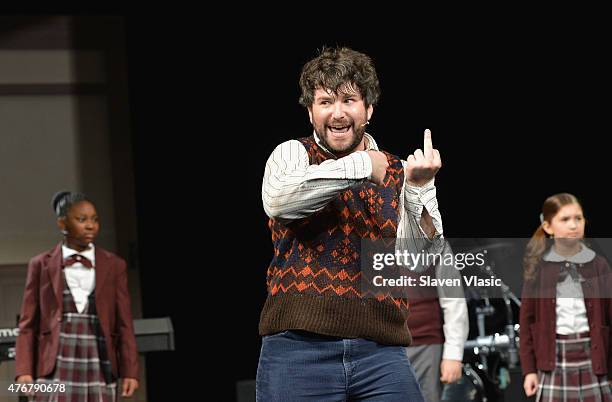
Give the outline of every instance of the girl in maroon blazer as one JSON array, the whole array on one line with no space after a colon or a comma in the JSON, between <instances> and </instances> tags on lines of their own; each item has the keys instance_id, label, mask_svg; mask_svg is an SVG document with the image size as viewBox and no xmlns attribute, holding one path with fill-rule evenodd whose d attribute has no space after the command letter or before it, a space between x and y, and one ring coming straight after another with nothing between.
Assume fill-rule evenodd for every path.
<instances>
[{"instance_id":1,"label":"girl in maroon blazer","mask_svg":"<svg viewBox=\"0 0 612 402\"><path fill-rule=\"evenodd\" d=\"M117 379L122 378L122 396L131 396L138 387L138 362L127 282L126 264L123 259L93 244L100 228L95 205L82 193L60 192L53 197L52 206L58 218L57 222L64 240L52 249L30 260L19 325L20 332L16 344L16 378L19 383L38 383L41 391L36 393L35 401L117 401ZM43 392L51 389L58 392Z\"/></svg>"},{"instance_id":2,"label":"girl in maroon blazer","mask_svg":"<svg viewBox=\"0 0 612 402\"><path fill-rule=\"evenodd\" d=\"M550 196L544 203L540 217L541 223L528 244L524 260L524 283L520 316L520 355L524 381L524 390L528 396L536 394L536 401L593 401L612 402L610 379L612 375L612 354L610 349L612 314L612 304L610 294L612 287L612 272L606 260L585 245L583 241L585 222L581 205L574 195L565 193Z\"/></svg>"}]
</instances>

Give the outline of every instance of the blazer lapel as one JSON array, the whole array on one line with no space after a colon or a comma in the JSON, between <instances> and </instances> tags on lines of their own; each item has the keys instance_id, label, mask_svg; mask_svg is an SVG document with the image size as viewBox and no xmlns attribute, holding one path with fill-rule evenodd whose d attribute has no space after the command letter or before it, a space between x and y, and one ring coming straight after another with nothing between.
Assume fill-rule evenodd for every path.
<instances>
[{"instance_id":1,"label":"blazer lapel","mask_svg":"<svg viewBox=\"0 0 612 402\"><path fill-rule=\"evenodd\" d=\"M96 295L96 299L99 303L99 297L102 293L101 291L106 280L110 269L110 262L108 256L100 248L96 246L95 249L95 263Z\"/></svg>"},{"instance_id":2,"label":"blazer lapel","mask_svg":"<svg viewBox=\"0 0 612 402\"><path fill-rule=\"evenodd\" d=\"M56 299L58 308L61 308L63 304L63 287L64 289L62 278L62 252L61 243L59 243L50 253L44 268L46 269L51 280L53 289Z\"/></svg>"},{"instance_id":3,"label":"blazer lapel","mask_svg":"<svg viewBox=\"0 0 612 402\"><path fill-rule=\"evenodd\" d=\"M561 271L561 264L554 262L547 262L539 269L543 269L542 276L542 287L543 293L540 297L551 298L556 298L557 286L558 279Z\"/></svg>"}]
</instances>

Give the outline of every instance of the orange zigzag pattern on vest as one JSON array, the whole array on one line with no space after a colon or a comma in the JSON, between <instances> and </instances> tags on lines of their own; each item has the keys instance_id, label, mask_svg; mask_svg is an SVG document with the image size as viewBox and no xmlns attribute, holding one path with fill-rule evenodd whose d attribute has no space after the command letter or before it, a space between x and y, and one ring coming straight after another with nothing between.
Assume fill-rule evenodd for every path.
<instances>
[{"instance_id":1,"label":"orange zigzag pattern on vest","mask_svg":"<svg viewBox=\"0 0 612 402\"><path fill-rule=\"evenodd\" d=\"M299 292L302 292L310 288L315 290L320 294L330 290L340 296L350 292L354 294L359 298L363 298L369 294L376 298L380 302L386 299L390 300L399 308L408 308L409 304L407 300L402 298L395 298L388 294L375 294L369 291L362 294L351 286L347 287L341 286L335 287L332 285L328 285L323 288L319 288L316 284L312 283L307 284L303 281L299 283L292 281L286 288L283 284L275 285L270 289L270 294L275 295L280 291L286 293L293 288Z\"/></svg>"},{"instance_id":2,"label":"orange zigzag pattern on vest","mask_svg":"<svg viewBox=\"0 0 612 402\"><path fill-rule=\"evenodd\" d=\"M298 272L297 273L293 267L291 267L283 271L275 267L273 271L267 274L273 276L282 278L289 273L293 273L296 278L300 276L300 275L304 277L309 276L309 275L315 278L323 273L333 280L337 279L344 280L348 279L352 282L356 281L361 275L361 271L351 277L344 269L340 270L337 274L333 274L329 272L326 268L322 268L315 273L308 265Z\"/></svg>"}]
</instances>

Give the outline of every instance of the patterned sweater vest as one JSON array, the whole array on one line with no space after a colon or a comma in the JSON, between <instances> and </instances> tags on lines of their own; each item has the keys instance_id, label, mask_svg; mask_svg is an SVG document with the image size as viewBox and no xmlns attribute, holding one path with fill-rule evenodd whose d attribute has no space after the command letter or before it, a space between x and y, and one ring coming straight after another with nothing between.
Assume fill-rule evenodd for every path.
<instances>
[{"instance_id":1,"label":"patterned sweater vest","mask_svg":"<svg viewBox=\"0 0 612 402\"><path fill-rule=\"evenodd\" d=\"M406 323L408 312L408 300L385 294L374 297L360 293L361 270L360 253L362 239L395 238L399 219L399 205L404 179L404 172L400 159L385 152L389 162L383 186L378 186L365 179L342 191L322 209L305 218L286 224L270 219L269 223L274 247L274 255L267 272L268 295L260 317L259 332L261 336L288 330L303 330L315 333L346 338L365 338L383 344L408 346L411 342L411 336ZM298 140L306 147L311 165L317 165L334 157L319 147L312 136Z\"/></svg>"}]
</instances>

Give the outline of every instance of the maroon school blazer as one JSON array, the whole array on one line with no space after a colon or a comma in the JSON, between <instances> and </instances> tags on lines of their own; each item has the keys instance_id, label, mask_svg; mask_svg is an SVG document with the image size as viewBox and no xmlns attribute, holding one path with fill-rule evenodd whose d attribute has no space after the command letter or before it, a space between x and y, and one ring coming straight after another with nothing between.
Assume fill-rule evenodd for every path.
<instances>
[{"instance_id":1,"label":"maroon school blazer","mask_svg":"<svg viewBox=\"0 0 612 402\"><path fill-rule=\"evenodd\" d=\"M555 368L556 360L555 350L556 328L556 286L563 262L542 261L538 267L535 281L524 284L520 317L520 357L523 375L530 373L536 373L538 369L545 371L551 371ZM582 285L587 316L590 329L592 362L594 374L605 375L612 379L612 354L610 348L612 329L612 271L604 258L598 255L592 261L585 263L578 270L585 280Z\"/></svg>"},{"instance_id":2,"label":"maroon school blazer","mask_svg":"<svg viewBox=\"0 0 612 402\"><path fill-rule=\"evenodd\" d=\"M29 265L19 324L19 333L16 343L16 377L28 374L36 378L47 376L53 372L59 347L59 338L62 315L64 281L62 271L62 251L60 243L56 247L31 259ZM138 378L138 360L128 288L126 262L114 254L96 245L95 250L95 297L97 314L105 338L108 355L112 365L112 372L118 378Z\"/></svg>"}]
</instances>

